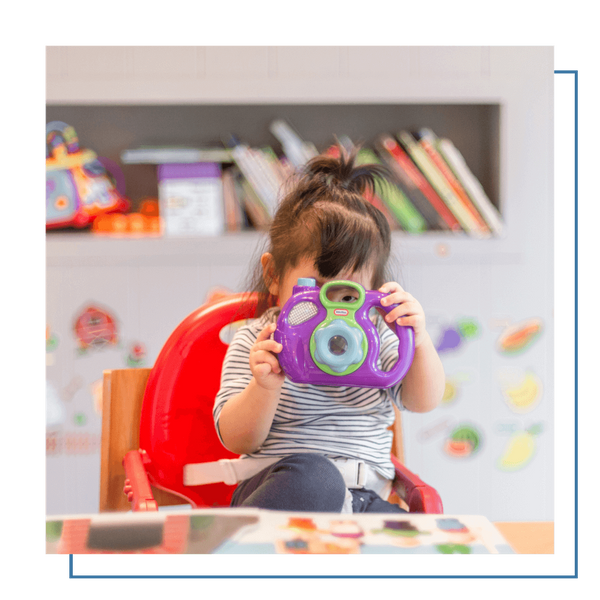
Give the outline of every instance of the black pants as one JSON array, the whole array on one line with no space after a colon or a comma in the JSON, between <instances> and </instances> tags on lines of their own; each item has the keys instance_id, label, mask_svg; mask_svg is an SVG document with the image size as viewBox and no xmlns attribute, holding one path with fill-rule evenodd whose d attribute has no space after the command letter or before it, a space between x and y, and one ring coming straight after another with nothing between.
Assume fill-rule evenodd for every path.
<instances>
[{"instance_id":1,"label":"black pants","mask_svg":"<svg viewBox=\"0 0 600 600\"><path fill-rule=\"evenodd\" d=\"M346 486L341 474L332 462L320 454L301 453L286 457L271 465L252 477L240 483L233 494L231 506L238 507L251 507L276 510L291 511L327 512L340 513L345 499ZM351 490L353 498L352 507L354 513L361 512L401 513L407 512L398 506L381 499L376 492L365 489Z\"/></svg>"}]
</instances>

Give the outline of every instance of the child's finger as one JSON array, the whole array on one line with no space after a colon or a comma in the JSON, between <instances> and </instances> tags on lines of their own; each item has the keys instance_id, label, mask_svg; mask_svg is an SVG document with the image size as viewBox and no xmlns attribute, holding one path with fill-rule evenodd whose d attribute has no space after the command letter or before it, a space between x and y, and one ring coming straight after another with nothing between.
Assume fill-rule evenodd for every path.
<instances>
[{"instance_id":1,"label":"child's finger","mask_svg":"<svg viewBox=\"0 0 600 600\"><path fill-rule=\"evenodd\" d=\"M266 340L269 339L273 332L274 332L276 328L276 324L272 322L272 324L267 325L258 335L255 343L261 342Z\"/></svg>"},{"instance_id":2,"label":"child's finger","mask_svg":"<svg viewBox=\"0 0 600 600\"><path fill-rule=\"evenodd\" d=\"M387 282L377 290L383 293L404 292L404 289L396 282Z\"/></svg>"},{"instance_id":3,"label":"child's finger","mask_svg":"<svg viewBox=\"0 0 600 600\"><path fill-rule=\"evenodd\" d=\"M412 300L414 298L410 294L404 291L395 292L386 296L381 299L381 306L389 306L395 304L401 304Z\"/></svg>"},{"instance_id":4,"label":"child's finger","mask_svg":"<svg viewBox=\"0 0 600 600\"><path fill-rule=\"evenodd\" d=\"M272 370L271 366L267 363L262 363L260 364L255 366L255 368L254 373L255 377L265 377L269 375L272 371Z\"/></svg>"},{"instance_id":5,"label":"child's finger","mask_svg":"<svg viewBox=\"0 0 600 600\"><path fill-rule=\"evenodd\" d=\"M392 322L397 319L402 317L415 315L419 313L419 307L416 303L408 302L400 304L385 315L385 320L388 322Z\"/></svg>"},{"instance_id":6,"label":"child's finger","mask_svg":"<svg viewBox=\"0 0 600 600\"><path fill-rule=\"evenodd\" d=\"M268 339L261 342L255 343L254 347L254 351L258 351L262 350L275 353L280 353L284 347L279 343L274 340Z\"/></svg>"},{"instance_id":7,"label":"child's finger","mask_svg":"<svg viewBox=\"0 0 600 600\"><path fill-rule=\"evenodd\" d=\"M269 352L261 350L255 353L253 359L255 366L266 364L270 365L272 371L278 374L281 370L278 359Z\"/></svg>"}]
</instances>

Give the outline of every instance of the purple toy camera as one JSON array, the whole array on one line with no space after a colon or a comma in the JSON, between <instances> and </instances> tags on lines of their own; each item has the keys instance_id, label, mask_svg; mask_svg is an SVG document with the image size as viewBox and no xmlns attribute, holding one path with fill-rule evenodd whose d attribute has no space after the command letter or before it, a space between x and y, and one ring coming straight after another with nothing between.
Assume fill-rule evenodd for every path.
<instances>
[{"instance_id":1,"label":"purple toy camera","mask_svg":"<svg viewBox=\"0 0 600 600\"><path fill-rule=\"evenodd\" d=\"M376 327L369 317L369 312L374 306L389 312L397 305L381 306L380 300L387 294L375 291L366 291L360 284L349 281L333 281L326 284L319 290L313 278L300 278L293 290L293 294L281 311L273 338L284 347L277 357L287 377L295 383L382 388L391 387L404 378L412 362L414 354L414 333L412 327L406 327L396 324L396 333L399 339L399 359L390 371L382 371L377 364L380 347L380 342ZM350 289L354 291L350 302L335 297L335 289ZM334 299L328 298L328 292L334 293Z\"/></svg>"}]
</instances>

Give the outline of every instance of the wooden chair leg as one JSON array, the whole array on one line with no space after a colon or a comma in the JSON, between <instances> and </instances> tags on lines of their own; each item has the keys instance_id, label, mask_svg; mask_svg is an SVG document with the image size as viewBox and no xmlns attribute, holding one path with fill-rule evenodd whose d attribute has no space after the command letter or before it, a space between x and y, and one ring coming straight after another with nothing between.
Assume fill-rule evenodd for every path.
<instances>
[{"instance_id":1,"label":"wooden chair leg","mask_svg":"<svg viewBox=\"0 0 600 600\"><path fill-rule=\"evenodd\" d=\"M161 506L189 504L188 500L152 486L147 489L148 484L143 467L143 461L138 461L133 454L138 454L141 411L145 389L151 369L127 369L104 371L103 378L102 435L101 442L101 477L99 511L156 510L157 505ZM142 497L138 493L138 488L132 498L133 503L129 502L127 496L124 492L126 473L123 463L130 452L129 467L133 457L134 471L137 475L135 481L144 481Z\"/></svg>"},{"instance_id":2,"label":"wooden chair leg","mask_svg":"<svg viewBox=\"0 0 600 600\"><path fill-rule=\"evenodd\" d=\"M393 432L392 453L403 465L404 463L404 448L403 439L402 416L401 412L394 404L395 421L391 428Z\"/></svg>"},{"instance_id":3,"label":"wooden chair leg","mask_svg":"<svg viewBox=\"0 0 600 600\"><path fill-rule=\"evenodd\" d=\"M128 451L139 449L139 426L143 397L150 369L123 369L104 372L103 384L101 458L100 511L126 511L132 508L123 492L125 472L122 462Z\"/></svg>"}]
</instances>

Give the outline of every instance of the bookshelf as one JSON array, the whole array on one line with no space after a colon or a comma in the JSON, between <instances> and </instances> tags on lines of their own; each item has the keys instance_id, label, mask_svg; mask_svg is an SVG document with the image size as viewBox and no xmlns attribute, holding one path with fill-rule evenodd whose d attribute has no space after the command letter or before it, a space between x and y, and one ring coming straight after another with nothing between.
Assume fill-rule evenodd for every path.
<instances>
[{"instance_id":1,"label":"bookshelf","mask_svg":"<svg viewBox=\"0 0 600 600\"><path fill-rule=\"evenodd\" d=\"M206 147L223 147L223 138L232 133L253 147L270 146L281 156L281 145L268 129L274 119L283 119L291 124L304 140L313 142L320 152L334 142L334 136L348 135L354 142L362 142L372 147L375 137L383 133L394 134L402 129L429 127L439 136L451 139L461 152L495 206L501 209L499 183L500 107L499 103L430 104L348 103L320 104L161 105L78 106L74 105L50 105L47 109L47 120L64 121L74 126L82 143L101 155L119 163L122 150L144 145ZM156 172L153 165L122 165L129 197L134 200L157 193Z\"/></svg>"}]
</instances>

